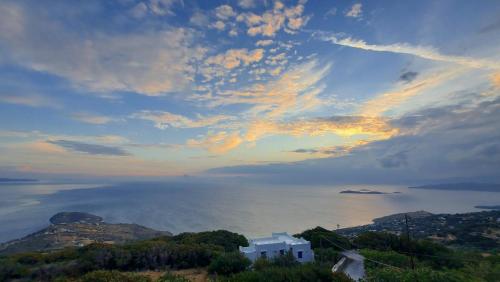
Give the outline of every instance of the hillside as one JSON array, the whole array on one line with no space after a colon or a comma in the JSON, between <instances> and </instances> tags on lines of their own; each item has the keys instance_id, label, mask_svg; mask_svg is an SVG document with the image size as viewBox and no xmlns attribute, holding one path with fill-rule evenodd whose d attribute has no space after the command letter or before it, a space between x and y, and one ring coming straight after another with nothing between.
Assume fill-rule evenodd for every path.
<instances>
[{"instance_id":1,"label":"hillside","mask_svg":"<svg viewBox=\"0 0 500 282\"><path fill-rule=\"evenodd\" d=\"M353 281L341 272L331 273L332 266L344 256L346 250L356 248L365 259L364 267L366 281L440 281L460 282L473 281L496 282L500 274L498 250L451 249L440 243L406 237L383 232L364 232L361 226L351 230L351 238L340 235L344 230L337 232L318 227L304 231L296 236L303 237L310 241L315 255L315 262L301 265L290 254L270 260L259 260L250 268L250 262L238 252L238 246L248 246L248 241L243 235L223 230L181 234L128 242L132 237L149 236L157 232L135 225L109 224L102 222L101 218L90 214L64 213L53 217L51 221L56 223L41 231L11 244L25 247L28 242L37 243L40 248L41 238L46 238L48 243L58 242L58 236L44 237L44 233L57 228L53 233L62 234L73 228L78 228L79 238L91 238L97 242L83 247L71 242L68 248L46 252L19 253L14 255L0 255L0 281L62 281L85 282L133 281L156 282L219 281L265 281L276 282L295 281L314 282L321 281L344 282ZM451 225L465 227L475 220L474 229L484 230L498 225L499 213L487 212L453 215L431 215L425 212L410 213L412 223L422 219L430 227L435 218L446 218L444 226L451 229ZM380 224L399 224L404 215L398 214L375 220ZM104 228L109 234L96 235L99 228ZM468 221L464 226L452 223L458 221ZM137 232L132 236L122 227L127 226L126 230ZM154 233L141 234L141 230L147 230ZM114 244L108 241L110 235Z\"/></svg>"},{"instance_id":2,"label":"hillside","mask_svg":"<svg viewBox=\"0 0 500 282\"><path fill-rule=\"evenodd\" d=\"M412 237L420 239L428 239L451 246L473 248L485 250L491 250L500 246L500 211L489 211L459 214L433 214L423 211L418 212L408 213L408 220L410 233ZM374 219L372 224L348 228L339 229L336 233L352 238L364 232L386 232L399 235L405 232L405 223L404 214L398 214Z\"/></svg>"},{"instance_id":3,"label":"hillside","mask_svg":"<svg viewBox=\"0 0 500 282\"><path fill-rule=\"evenodd\" d=\"M51 225L39 231L19 239L0 244L0 254L8 254L35 251L44 251L55 250L70 247L80 247L94 243L121 244L131 241L148 239L172 234L166 231L159 231L135 224L114 224L103 222L101 217L86 213L74 212L63 212L55 215L50 219Z\"/></svg>"}]
</instances>

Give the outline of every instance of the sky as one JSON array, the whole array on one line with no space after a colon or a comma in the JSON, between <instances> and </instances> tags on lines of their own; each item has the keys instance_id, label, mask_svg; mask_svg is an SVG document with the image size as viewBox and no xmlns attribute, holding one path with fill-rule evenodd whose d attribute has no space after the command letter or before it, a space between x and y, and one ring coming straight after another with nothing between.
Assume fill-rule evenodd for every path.
<instances>
[{"instance_id":1,"label":"sky","mask_svg":"<svg viewBox=\"0 0 500 282\"><path fill-rule=\"evenodd\" d=\"M454 180L500 181L500 2L492 0L478 1L304 1L239 0L231 1L134 0L42 1L2 0L0 7L0 176L45 178L96 177L151 178L192 175L261 179L266 181L316 183L344 182L381 183Z\"/></svg>"}]
</instances>

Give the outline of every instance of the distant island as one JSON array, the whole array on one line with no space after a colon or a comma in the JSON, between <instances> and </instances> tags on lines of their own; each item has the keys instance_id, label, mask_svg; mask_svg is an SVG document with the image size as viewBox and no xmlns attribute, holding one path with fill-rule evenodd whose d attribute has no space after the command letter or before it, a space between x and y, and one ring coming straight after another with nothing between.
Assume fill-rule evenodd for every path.
<instances>
[{"instance_id":1,"label":"distant island","mask_svg":"<svg viewBox=\"0 0 500 282\"><path fill-rule=\"evenodd\" d=\"M433 184L417 186L412 186L407 188L414 189L427 189L437 190L460 191L479 191L496 192L500 192L500 184L490 183L446 183L442 184Z\"/></svg>"},{"instance_id":2,"label":"distant island","mask_svg":"<svg viewBox=\"0 0 500 282\"><path fill-rule=\"evenodd\" d=\"M500 205L477 205L479 206L475 206L475 208L481 209L496 210L500 210Z\"/></svg>"},{"instance_id":3,"label":"distant island","mask_svg":"<svg viewBox=\"0 0 500 282\"><path fill-rule=\"evenodd\" d=\"M35 179L19 178L0 178L0 183L4 183L21 182L36 182L39 180Z\"/></svg>"},{"instance_id":4,"label":"distant island","mask_svg":"<svg viewBox=\"0 0 500 282\"><path fill-rule=\"evenodd\" d=\"M362 189L358 190L344 190L339 192L339 193L344 194L390 194L392 193L378 191L374 190L365 189ZM398 194L402 192L400 192L393 192L393 194Z\"/></svg>"}]
</instances>

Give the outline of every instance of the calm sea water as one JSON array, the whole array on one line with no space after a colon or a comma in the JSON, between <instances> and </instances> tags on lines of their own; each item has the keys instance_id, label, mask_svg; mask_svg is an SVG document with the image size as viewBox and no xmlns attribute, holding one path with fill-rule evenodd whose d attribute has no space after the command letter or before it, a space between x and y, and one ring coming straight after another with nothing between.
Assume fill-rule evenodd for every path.
<instances>
[{"instance_id":1,"label":"calm sea water","mask_svg":"<svg viewBox=\"0 0 500 282\"><path fill-rule=\"evenodd\" d=\"M496 205L500 203L500 193L488 192L425 190L409 189L403 186L357 185L327 186L293 186L222 184L187 182L150 183L131 183L108 186L81 184L0 184L0 242L26 235L48 225L48 218L59 211L79 211L88 212L101 216L108 222L135 223L161 230L176 232L227 229L250 237L266 235L274 231L285 231L293 233L317 226L333 229L338 226L345 227L370 223L373 218L394 213L421 210L437 213L451 213L477 211L475 205ZM402 192L398 194L369 195L351 194L339 194L340 190L365 188L386 192Z\"/></svg>"}]
</instances>

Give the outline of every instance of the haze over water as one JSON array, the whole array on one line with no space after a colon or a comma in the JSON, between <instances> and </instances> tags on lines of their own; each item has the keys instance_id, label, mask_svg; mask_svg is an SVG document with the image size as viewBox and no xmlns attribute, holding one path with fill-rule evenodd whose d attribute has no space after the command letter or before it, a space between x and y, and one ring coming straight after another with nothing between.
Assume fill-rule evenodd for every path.
<instances>
[{"instance_id":1,"label":"haze over water","mask_svg":"<svg viewBox=\"0 0 500 282\"><path fill-rule=\"evenodd\" d=\"M293 233L317 226L322 226L329 229L352 226L370 223L373 218L400 212L423 210L435 213L452 213L478 211L474 206L498 204L500 194L492 192L424 190L409 189L405 186L364 185L340 185L318 186L292 185L267 185L232 183L227 184L187 181L178 182L130 183L113 185L65 184L0 184L0 242L21 237L48 225L48 220L53 214L63 211L80 211L92 213L103 217L106 222L135 223L161 230L167 230L173 233L221 229L226 229L249 236L266 235L274 231L285 231ZM340 190L362 188L391 193L377 195L339 194ZM395 195L391 192L402 192Z\"/></svg>"}]
</instances>

